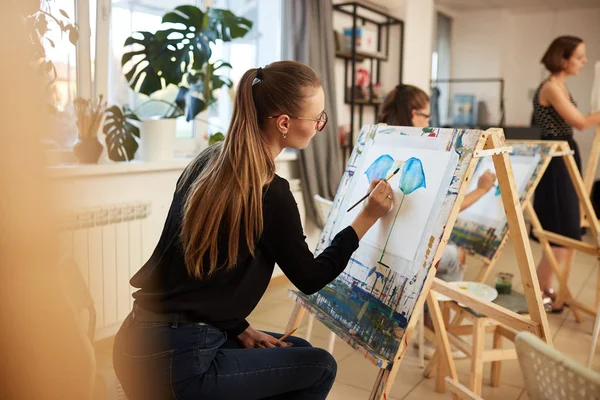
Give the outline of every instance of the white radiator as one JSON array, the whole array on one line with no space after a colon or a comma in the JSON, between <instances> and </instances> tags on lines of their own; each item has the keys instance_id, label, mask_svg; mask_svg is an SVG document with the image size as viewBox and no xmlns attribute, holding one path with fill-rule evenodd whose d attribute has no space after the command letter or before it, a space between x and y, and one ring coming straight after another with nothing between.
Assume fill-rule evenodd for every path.
<instances>
[{"instance_id":1,"label":"white radiator","mask_svg":"<svg viewBox=\"0 0 600 400\"><path fill-rule=\"evenodd\" d=\"M95 304L96 314L96 339L101 339L115 334L121 324L131 309L133 288L129 284L129 279L141 266L145 262L144 243L145 222L151 211L151 204L142 202L107 206L71 212L64 216L61 234L62 255L72 255L77 263L88 286Z\"/></svg>"}]
</instances>

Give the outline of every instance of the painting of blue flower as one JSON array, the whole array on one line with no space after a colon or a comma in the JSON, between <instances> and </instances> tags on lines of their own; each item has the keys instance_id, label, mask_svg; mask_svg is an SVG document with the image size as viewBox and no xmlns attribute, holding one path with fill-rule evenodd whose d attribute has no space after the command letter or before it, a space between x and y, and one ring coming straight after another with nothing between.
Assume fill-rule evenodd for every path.
<instances>
[{"instance_id":1,"label":"painting of blue flower","mask_svg":"<svg viewBox=\"0 0 600 400\"><path fill-rule=\"evenodd\" d=\"M385 154L378 157L368 168L365 172L369 182L371 182L374 180L381 180L386 178L388 170L394 165L394 160L389 154Z\"/></svg>"},{"instance_id":2,"label":"painting of blue flower","mask_svg":"<svg viewBox=\"0 0 600 400\"><path fill-rule=\"evenodd\" d=\"M402 166L402 173L398 187L403 194L402 198L399 205L383 249L379 263L384 266L389 267L383 263L383 259L386 252L387 246L395 225L397 218L399 214L405 197L420 188L426 188L426 179L422 163L420 159L411 156Z\"/></svg>"},{"instance_id":3,"label":"painting of blue flower","mask_svg":"<svg viewBox=\"0 0 600 400\"><path fill-rule=\"evenodd\" d=\"M411 193L420 188L426 188L426 183L425 176L422 163L420 159L414 157L410 157L404 164L400 181L399 188L405 196Z\"/></svg>"}]
</instances>

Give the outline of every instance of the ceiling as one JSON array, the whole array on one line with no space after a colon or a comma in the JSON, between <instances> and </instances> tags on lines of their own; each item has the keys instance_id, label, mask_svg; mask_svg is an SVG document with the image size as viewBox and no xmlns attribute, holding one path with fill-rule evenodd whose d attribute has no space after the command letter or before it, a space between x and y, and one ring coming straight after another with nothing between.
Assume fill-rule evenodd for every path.
<instances>
[{"instance_id":1,"label":"ceiling","mask_svg":"<svg viewBox=\"0 0 600 400\"><path fill-rule=\"evenodd\" d=\"M524 12L533 11L552 11L572 9L591 8L600 8L600 0L435 0L436 4L447 8L454 11L470 11L496 9L508 9L514 11L520 11Z\"/></svg>"}]
</instances>

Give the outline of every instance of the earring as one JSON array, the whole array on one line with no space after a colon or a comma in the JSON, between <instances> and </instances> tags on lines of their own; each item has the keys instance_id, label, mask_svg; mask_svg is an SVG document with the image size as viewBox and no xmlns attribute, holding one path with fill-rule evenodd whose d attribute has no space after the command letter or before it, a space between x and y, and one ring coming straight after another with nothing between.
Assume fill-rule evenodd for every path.
<instances>
[{"instance_id":1,"label":"earring","mask_svg":"<svg viewBox=\"0 0 600 400\"><path fill-rule=\"evenodd\" d=\"M283 133L282 135L285 140L287 137L287 133Z\"/></svg>"}]
</instances>

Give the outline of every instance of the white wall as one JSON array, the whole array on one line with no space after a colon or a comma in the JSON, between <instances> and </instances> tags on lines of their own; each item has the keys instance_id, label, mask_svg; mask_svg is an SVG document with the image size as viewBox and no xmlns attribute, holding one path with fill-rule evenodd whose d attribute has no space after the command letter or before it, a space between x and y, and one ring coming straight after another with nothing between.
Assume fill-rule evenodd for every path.
<instances>
[{"instance_id":1,"label":"white wall","mask_svg":"<svg viewBox=\"0 0 600 400\"><path fill-rule=\"evenodd\" d=\"M496 78L502 76L503 44L507 34L504 28L508 24L507 12L499 12L496 10L460 13L454 20L452 26L452 47L451 78ZM475 94L477 101L486 101L492 121L499 121L500 116L499 109L499 84L495 83L478 84L468 83L453 83L450 88L453 94L462 93Z\"/></svg>"},{"instance_id":2,"label":"white wall","mask_svg":"<svg viewBox=\"0 0 600 400\"><path fill-rule=\"evenodd\" d=\"M425 91L429 92L431 75L431 59L433 38L435 30L434 18L435 14L433 0L397 0L393 1L377 0L371 2L386 10L390 15L405 21L404 56L403 82L421 87ZM390 44L389 61L381 63L381 74L380 78L385 94L393 89L399 82L399 72L400 65L399 58L400 50L398 40L399 36L399 27L393 27L390 34L391 39ZM344 80L344 63L343 59L337 59L335 66L338 121L340 125L349 124L350 120L349 106L344 103L344 91L346 86ZM333 19L334 29L340 32L352 25L351 17L338 12L333 12ZM364 107L363 124L375 123L376 119L372 107ZM358 106L355 116L355 128L358 133ZM363 65L368 69L368 62L364 61Z\"/></svg>"},{"instance_id":3,"label":"white wall","mask_svg":"<svg viewBox=\"0 0 600 400\"><path fill-rule=\"evenodd\" d=\"M600 59L600 8L549 12L512 13L506 10L499 10L458 13L453 22L452 77L504 77L506 84L505 93L506 125L529 125L532 109L532 93L547 75L540 61L544 52L555 37L568 34L582 37L586 43L589 62L579 76L569 79L568 86L581 111L587 114L590 110L591 88L593 77L593 64ZM481 86L454 85L453 92L468 91L487 101L493 118L498 116L498 93L493 85ZM588 156L586 150L591 146L593 128L583 132L576 132L575 136L582 150L584 166Z\"/></svg>"},{"instance_id":4,"label":"white wall","mask_svg":"<svg viewBox=\"0 0 600 400\"><path fill-rule=\"evenodd\" d=\"M436 18L433 0L411 0L406 1L405 14L405 34L404 49L405 55L403 75L404 83L411 84L423 89L425 92L430 93L431 65Z\"/></svg>"}]
</instances>

